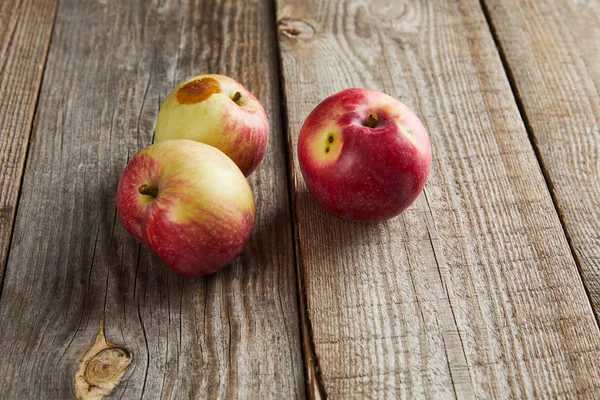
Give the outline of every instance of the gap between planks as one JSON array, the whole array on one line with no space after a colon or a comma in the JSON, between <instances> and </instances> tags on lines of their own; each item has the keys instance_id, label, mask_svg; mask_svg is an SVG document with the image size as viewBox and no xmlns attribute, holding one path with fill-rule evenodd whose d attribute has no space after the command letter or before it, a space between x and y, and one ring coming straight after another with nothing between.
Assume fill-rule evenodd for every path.
<instances>
[{"instance_id":1,"label":"gap between planks","mask_svg":"<svg viewBox=\"0 0 600 400\"><path fill-rule=\"evenodd\" d=\"M276 54L278 86L280 97L281 130L284 137L286 175L288 188L288 201L293 243L293 253L297 284L297 298L301 343L302 349L301 354L303 359L306 393L310 398L319 400L327 398L322 378L312 333L312 327L309 314L307 310L306 285L303 268L297 220L295 192L293 188L293 179L292 158L293 146L290 140L288 129L287 100L286 93L284 89L284 78L282 68L282 57L280 45L280 22L277 17L277 0L272 0L272 13L271 17L274 23L274 32L277 48Z\"/></svg>"}]
</instances>

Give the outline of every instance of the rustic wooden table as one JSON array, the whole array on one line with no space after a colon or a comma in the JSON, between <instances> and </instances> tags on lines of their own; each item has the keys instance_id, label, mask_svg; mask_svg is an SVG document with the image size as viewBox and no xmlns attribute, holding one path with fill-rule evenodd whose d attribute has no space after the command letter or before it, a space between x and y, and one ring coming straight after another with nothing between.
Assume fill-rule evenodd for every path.
<instances>
[{"instance_id":1,"label":"rustic wooden table","mask_svg":"<svg viewBox=\"0 0 600 400\"><path fill-rule=\"evenodd\" d=\"M103 382L102 369L84 374L92 394L115 382L112 398L393 398L600 398L600 0L423 0L417 1L317 0L181 0L1 0L0 13L0 399L63 399L75 396L74 379L80 361L93 344L103 320L105 336L132 364L106 365L110 375ZM250 244L235 264L206 279L188 279L175 275L128 235L116 217L115 193L121 171L132 155L152 141L154 123L161 101L179 80L202 72L225 73L242 82L262 100L270 119L272 133L267 158L249 179L257 201L257 224ZM434 160L429 181L418 201L400 217L382 224L349 224L324 214L308 193L298 167L295 144L302 121L320 100L346 87L371 87L395 96L419 113L431 136Z\"/></svg>"}]
</instances>

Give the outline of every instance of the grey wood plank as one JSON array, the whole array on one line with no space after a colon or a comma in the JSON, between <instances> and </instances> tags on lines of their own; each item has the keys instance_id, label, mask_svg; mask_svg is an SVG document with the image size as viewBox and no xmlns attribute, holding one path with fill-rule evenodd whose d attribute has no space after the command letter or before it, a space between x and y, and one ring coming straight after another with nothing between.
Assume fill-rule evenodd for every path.
<instances>
[{"instance_id":1,"label":"grey wood plank","mask_svg":"<svg viewBox=\"0 0 600 400\"><path fill-rule=\"evenodd\" d=\"M41 83L43 69L51 36L57 1L53 0L3 0L0 4L0 287L2 283L13 226L30 133L32 128L36 103Z\"/></svg>"},{"instance_id":2,"label":"grey wood plank","mask_svg":"<svg viewBox=\"0 0 600 400\"><path fill-rule=\"evenodd\" d=\"M311 394L336 399L357 398L593 398L600 391L600 335L573 258L530 142L479 1L435 1L395 2L356 0L334 1L277 0L277 13L291 155L291 176L300 273L305 302L305 329L309 337L307 354ZM434 160L429 181L418 202L396 219L383 224L352 224L330 217L311 199L301 175L294 148L303 120L320 100L346 87L367 87L382 90L406 103L420 115L431 136Z\"/></svg>"},{"instance_id":3,"label":"grey wood plank","mask_svg":"<svg viewBox=\"0 0 600 400\"><path fill-rule=\"evenodd\" d=\"M600 1L543 0L532 2L485 0L491 23L513 79L514 85L556 204L580 268L598 319L600 319Z\"/></svg>"},{"instance_id":4,"label":"grey wood plank","mask_svg":"<svg viewBox=\"0 0 600 400\"><path fill-rule=\"evenodd\" d=\"M33 133L0 309L0 398L70 398L73 394L72 382L79 362L93 344L102 320L107 341L132 353L133 360L112 398L302 398L304 391L302 361L300 352L296 286L280 110L273 8L269 3L250 1L96 1L61 0ZM150 251L140 247L126 232L116 217L115 196L119 176L127 161L140 149L151 143L154 123L161 100L181 79L205 72L228 74L246 85L262 101L270 118L272 133L268 154L250 180L257 204L257 223L250 243L237 262L221 272L204 279L187 279L169 272Z\"/></svg>"}]
</instances>

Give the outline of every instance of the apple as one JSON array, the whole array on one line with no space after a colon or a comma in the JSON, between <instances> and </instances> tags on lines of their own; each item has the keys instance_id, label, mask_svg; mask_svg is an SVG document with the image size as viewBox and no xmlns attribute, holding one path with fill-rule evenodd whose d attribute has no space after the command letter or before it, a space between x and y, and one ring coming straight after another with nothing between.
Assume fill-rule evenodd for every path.
<instances>
[{"instance_id":1,"label":"apple","mask_svg":"<svg viewBox=\"0 0 600 400\"><path fill-rule=\"evenodd\" d=\"M344 90L324 100L310 114L302 126L298 141L298 156L302 174L311 193L316 200L326 211L342 219L363 222L377 222L390 219L398 215L414 202L425 185L431 165L431 149L428 134L418 117L406 106L397 100L383 93L371 89L353 88Z\"/></svg>"},{"instance_id":2,"label":"apple","mask_svg":"<svg viewBox=\"0 0 600 400\"><path fill-rule=\"evenodd\" d=\"M126 166L119 182L117 194L117 208L119 217L127 231L144 245L154 251L167 266L178 273L189 276L202 276L218 271L235 259L242 251L249 239L254 226L255 208L253 196L245 177L235 163L219 150L206 144L188 140L170 140L148 146L135 155Z\"/></svg>"},{"instance_id":3,"label":"apple","mask_svg":"<svg viewBox=\"0 0 600 400\"><path fill-rule=\"evenodd\" d=\"M200 75L179 84L164 100L158 114L155 131L155 143L173 139L189 139L208 144L221 150L234 161L246 176L250 175L262 160L267 148L269 136L269 126L266 114L261 104L249 91L236 81L224 75L211 74L213 75Z\"/></svg>"}]
</instances>

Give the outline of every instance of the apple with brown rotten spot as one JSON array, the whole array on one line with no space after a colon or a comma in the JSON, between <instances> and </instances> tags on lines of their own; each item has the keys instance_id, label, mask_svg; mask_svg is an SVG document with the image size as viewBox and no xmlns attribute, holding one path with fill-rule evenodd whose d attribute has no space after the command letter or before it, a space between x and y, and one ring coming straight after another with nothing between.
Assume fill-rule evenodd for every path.
<instances>
[{"instance_id":1,"label":"apple with brown rotten spot","mask_svg":"<svg viewBox=\"0 0 600 400\"><path fill-rule=\"evenodd\" d=\"M117 193L117 207L119 217L127 231L144 245L154 251L169 268L183 275L194 276L206 275L222 269L239 255L249 240L254 225L255 207L251 190L244 176L237 166L221 151L209 145L188 140L171 140L148 146L133 157L126 167L120 180Z\"/></svg>"},{"instance_id":2,"label":"apple with brown rotten spot","mask_svg":"<svg viewBox=\"0 0 600 400\"><path fill-rule=\"evenodd\" d=\"M324 100L311 112L301 129L298 141L298 153L301 171L310 191L318 203L328 212L342 219L363 222L376 222L390 219L398 215L414 202L425 185L431 165L431 150L428 134L418 117L406 106L397 100L383 93L374 90L354 88L342 91Z\"/></svg>"},{"instance_id":3,"label":"apple with brown rotten spot","mask_svg":"<svg viewBox=\"0 0 600 400\"><path fill-rule=\"evenodd\" d=\"M155 132L155 142L173 139L188 139L208 144L221 150L234 161L246 176L251 174L263 158L267 148L269 136L269 126L266 114L261 104L249 91L236 81L224 75L211 74L213 75L200 75L183 82L166 97L159 111Z\"/></svg>"}]
</instances>

